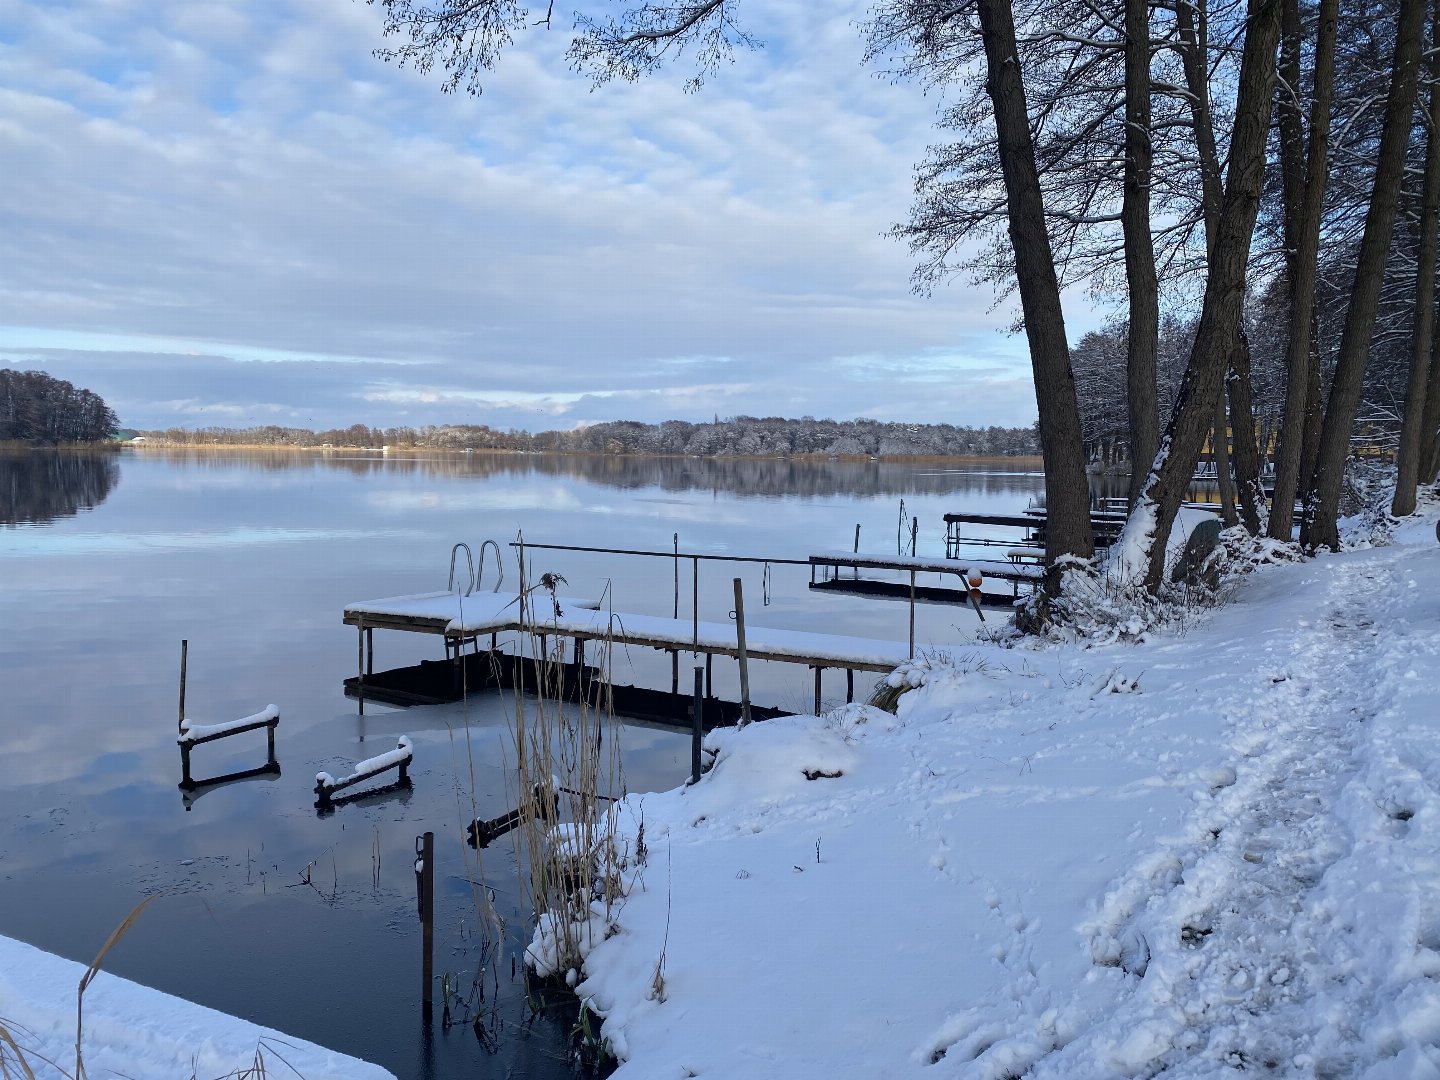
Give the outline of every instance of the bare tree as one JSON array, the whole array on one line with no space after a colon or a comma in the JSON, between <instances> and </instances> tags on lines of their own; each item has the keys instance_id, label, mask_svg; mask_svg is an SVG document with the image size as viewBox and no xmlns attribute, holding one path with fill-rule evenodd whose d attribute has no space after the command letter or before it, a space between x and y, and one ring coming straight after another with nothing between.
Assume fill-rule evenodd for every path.
<instances>
[{"instance_id":1,"label":"bare tree","mask_svg":"<svg viewBox=\"0 0 1440 1080\"><path fill-rule=\"evenodd\" d=\"M1406 516L1415 512L1417 483L1422 452L1426 450L1423 425L1430 393L1435 390L1430 377L1432 345L1434 340L1437 227L1440 222L1440 2L1431 0L1431 49L1428 64L1429 96L1427 148L1423 174L1416 273L1414 324L1411 346L1411 363L1397 457L1397 478L1391 513L1396 516Z\"/></svg>"},{"instance_id":2,"label":"bare tree","mask_svg":"<svg viewBox=\"0 0 1440 1080\"><path fill-rule=\"evenodd\" d=\"M1156 373L1159 330L1159 295L1150 212L1150 188L1153 159L1150 61L1151 49L1148 0L1125 0L1124 14L1125 114L1125 161L1122 218L1125 263L1129 297L1129 315L1127 333L1127 397L1131 461L1152 461L1160 448ZM1132 506L1139 498L1145 476L1132 466L1128 499Z\"/></svg>"},{"instance_id":3,"label":"bare tree","mask_svg":"<svg viewBox=\"0 0 1440 1080\"><path fill-rule=\"evenodd\" d=\"M1113 550L1119 572L1126 577L1142 577L1149 588L1157 588L1163 578L1166 540L1188 486L1207 429L1213 425L1215 404L1240 327L1248 256L1264 178L1265 150L1270 119L1280 21L1279 0L1250 0L1238 83L1229 164L1223 195L1214 223L1205 296L1194 345L1174 411L1141 496Z\"/></svg>"},{"instance_id":4,"label":"bare tree","mask_svg":"<svg viewBox=\"0 0 1440 1080\"><path fill-rule=\"evenodd\" d=\"M1319 365L1314 343L1315 297L1320 233L1326 185L1338 0L1321 0L1317 22L1308 141L1302 160L1301 147L1299 85L1301 34L1297 0L1286 0L1285 88L1280 105L1282 170L1284 174L1284 237L1288 258L1287 273L1290 301L1286 396L1278 440L1274 490L1268 532L1272 538L1290 541L1307 427L1318 431L1320 394Z\"/></svg>"},{"instance_id":5,"label":"bare tree","mask_svg":"<svg viewBox=\"0 0 1440 1080\"><path fill-rule=\"evenodd\" d=\"M1352 429L1362 392L1366 361L1395 221L1417 89L1419 64L1426 10L1425 0L1401 0L1384 124L1362 240L1324 422L1315 474L1308 492L1300 542L1308 548L1338 548L1338 511L1346 457L1349 453Z\"/></svg>"}]
</instances>

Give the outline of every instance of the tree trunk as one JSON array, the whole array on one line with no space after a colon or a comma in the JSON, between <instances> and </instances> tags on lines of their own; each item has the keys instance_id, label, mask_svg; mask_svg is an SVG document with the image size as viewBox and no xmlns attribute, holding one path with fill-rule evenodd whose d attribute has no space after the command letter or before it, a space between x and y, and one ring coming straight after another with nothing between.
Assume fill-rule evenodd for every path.
<instances>
[{"instance_id":1,"label":"tree trunk","mask_svg":"<svg viewBox=\"0 0 1440 1080\"><path fill-rule=\"evenodd\" d=\"M1338 549L1338 510L1346 457L1363 388L1364 372L1376 318L1379 295L1390 248L1413 115L1426 10L1425 0L1401 0L1390 84L1374 182L1321 437L1319 455L1307 498L1300 542L1310 550L1322 546Z\"/></svg>"},{"instance_id":2,"label":"tree trunk","mask_svg":"<svg viewBox=\"0 0 1440 1080\"><path fill-rule=\"evenodd\" d=\"M1131 457L1136 462L1153 462L1159 446L1158 394L1156 374L1159 326L1158 287L1150 218L1150 187L1153 152L1151 138L1149 0L1125 0L1125 163L1121 216L1129 300L1127 368L1127 398ZM1136 467L1131 469L1128 499L1133 507L1146 479Z\"/></svg>"},{"instance_id":3,"label":"tree trunk","mask_svg":"<svg viewBox=\"0 0 1440 1080\"><path fill-rule=\"evenodd\" d=\"M1338 0L1321 0L1318 16L1308 147L1300 179L1288 179L1300 167L1298 156L1285 167L1286 245L1294 253L1290 261L1290 328L1286 356L1287 383L1277 453L1274 490L1268 532L1273 539L1291 541L1299 477L1310 475L1318 450L1320 391L1318 352L1315 345L1315 289L1318 272L1318 246L1326 182L1338 4ZM1294 78L1298 81L1300 43L1298 11L1294 18ZM1299 153L1282 135L1282 153Z\"/></svg>"},{"instance_id":4,"label":"tree trunk","mask_svg":"<svg viewBox=\"0 0 1440 1080\"><path fill-rule=\"evenodd\" d=\"M1260 473L1260 456L1256 441L1251 374L1251 355L1247 336L1241 328L1232 354L1227 382L1231 437L1231 460L1241 521L1252 536L1260 535L1266 519L1265 498Z\"/></svg>"},{"instance_id":5,"label":"tree trunk","mask_svg":"<svg viewBox=\"0 0 1440 1080\"><path fill-rule=\"evenodd\" d=\"M1186 492L1207 429L1213 425L1215 404L1240 325L1244 295L1246 266L1265 171L1265 150L1272 109L1272 96L1280 21L1279 0L1250 0L1248 25L1240 69L1228 175L1213 233L1204 301L1195 340L1175 406L1151 474L1115 548L1122 562L1121 573L1129 577L1138 569L1129 560L1145 563L1144 579L1149 589L1157 589L1163 577L1167 536Z\"/></svg>"},{"instance_id":6,"label":"tree trunk","mask_svg":"<svg viewBox=\"0 0 1440 1080\"><path fill-rule=\"evenodd\" d=\"M1428 62L1429 92L1429 126L1420 211L1420 232L1417 257L1416 302L1412 348L1412 360L1397 457L1397 481L1391 509L1392 515L1399 517L1414 514L1420 458L1424 444L1423 420L1427 410L1431 356L1434 333L1437 242L1437 221L1440 217L1440 80L1440 5L1440 0L1432 0L1431 27L1432 50Z\"/></svg>"},{"instance_id":7,"label":"tree trunk","mask_svg":"<svg viewBox=\"0 0 1440 1080\"><path fill-rule=\"evenodd\" d=\"M1426 402L1422 430L1422 450L1418 479L1420 483L1434 483L1440 468L1440 335L1432 343Z\"/></svg>"},{"instance_id":8,"label":"tree trunk","mask_svg":"<svg viewBox=\"0 0 1440 1080\"><path fill-rule=\"evenodd\" d=\"M1236 501L1227 442L1225 396L1217 393L1215 398L1214 413L1211 435L1212 454L1214 461L1217 486L1221 503L1223 524L1228 528L1237 524Z\"/></svg>"},{"instance_id":9,"label":"tree trunk","mask_svg":"<svg viewBox=\"0 0 1440 1080\"><path fill-rule=\"evenodd\" d=\"M1021 72L1010 0L977 0L988 71L986 87L995 111L999 157L1006 189L1009 230L1014 250L1017 280L1036 389L1044 469L1047 513L1046 560L1051 563L1065 554L1087 559L1094 553L1083 440L1058 283L1047 230Z\"/></svg>"}]
</instances>

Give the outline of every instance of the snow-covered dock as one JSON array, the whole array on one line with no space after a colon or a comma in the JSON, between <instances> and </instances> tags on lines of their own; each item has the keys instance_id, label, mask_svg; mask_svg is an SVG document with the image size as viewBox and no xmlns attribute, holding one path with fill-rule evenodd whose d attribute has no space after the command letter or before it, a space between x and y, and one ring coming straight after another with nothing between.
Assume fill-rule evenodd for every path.
<instances>
[{"instance_id":1,"label":"snow-covered dock","mask_svg":"<svg viewBox=\"0 0 1440 1080\"><path fill-rule=\"evenodd\" d=\"M1044 580L1045 568L1029 558L1029 551L1015 551L1007 560L985 559L964 560L945 556L887 556L835 550L810 554L811 589L856 592L865 594L937 602L965 603L972 594L965 578L978 575L984 580L1006 581L1012 586L1006 595L984 590L977 598L983 603L1008 606L1019 596L1021 584L1034 588ZM957 589L916 584L916 575L921 573L955 574L961 579ZM858 576L861 569L909 574L909 582ZM854 576L845 577L843 571L855 571Z\"/></svg>"},{"instance_id":2,"label":"snow-covered dock","mask_svg":"<svg viewBox=\"0 0 1440 1080\"><path fill-rule=\"evenodd\" d=\"M586 641L604 640L615 644L705 655L708 665L715 657L740 658L737 625L600 610L584 601L540 593L524 612L515 594L460 595L447 593L429 593L353 603L345 606L343 621L360 629L360 675L356 682L363 708L363 676L373 672L373 649L369 636L375 628L444 635L454 648L481 635L514 632L574 639L581 660ZM822 671L841 668L847 672L847 700L853 699L853 676L856 671L889 672L912 655L912 646L905 642L849 637L746 625L745 653L748 659L797 664L814 669L818 703Z\"/></svg>"}]
</instances>

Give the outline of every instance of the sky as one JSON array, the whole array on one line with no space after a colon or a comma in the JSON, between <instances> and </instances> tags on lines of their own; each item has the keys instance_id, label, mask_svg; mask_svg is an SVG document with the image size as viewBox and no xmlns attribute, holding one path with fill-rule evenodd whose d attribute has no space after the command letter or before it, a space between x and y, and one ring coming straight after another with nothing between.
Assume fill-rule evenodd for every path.
<instances>
[{"instance_id":1,"label":"sky","mask_svg":"<svg viewBox=\"0 0 1440 1080\"><path fill-rule=\"evenodd\" d=\"M704 420L738 414L1028 425L1037 411L1023 339L1007 333L1014 309L962 278L927 298L910 293L911 255L885 232L909 212L914 166L932 140L935 98L861 64L864 2L838 0L821 15L793 0L741 9L765 49L739 53L696 93L685 93L686 66L598 90L564 63L571 13L557 5L554 29L529 31L507 51L477 97L441 93L442 79L379 61L381 11L358 0L0 0L0 366L46 372L98 392L131 428L285 425L313 428L471 423L528 430L565 429L605 420ZM1070 339L1095 326L1098 315L1072 303Z\"/></svg>"}]
</instances>

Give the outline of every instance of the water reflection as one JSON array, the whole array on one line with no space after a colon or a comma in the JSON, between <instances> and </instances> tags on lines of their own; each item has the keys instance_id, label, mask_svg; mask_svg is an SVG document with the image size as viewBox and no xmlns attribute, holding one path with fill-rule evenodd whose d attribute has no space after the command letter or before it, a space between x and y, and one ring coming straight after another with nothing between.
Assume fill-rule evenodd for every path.
<instances>
[{"instance_id":1,"label":"water reflection","mask_svg":"<svg viewBox=\"0 0 1440 1080\"><path fill-rule=\"evenodd\" d=\"M150 448L142 452L197 470L339 471L361 476L535 480L557 478L628 490L652 488L667 493L709 492L762 497L806 497L941 494L961 489L989 494L1032 490L1041 471L1034 462L999 462L969 468L919 467L913 462L890 460L851 460L654 457L504 453L389 453L353 451L255 450L236 451Z\"/></svg>"},{"instance_id":2,"label":"water reflection","mask_svg":"<svg viewBox=\"0 0 1440 1080\"><path fill-rule=\"evenodd\" d=\"M118 482L120 471L115 452L0 450L0 525L43 525L60 518L74 517L103 503Z\"/></svg>"}]
</instances>

